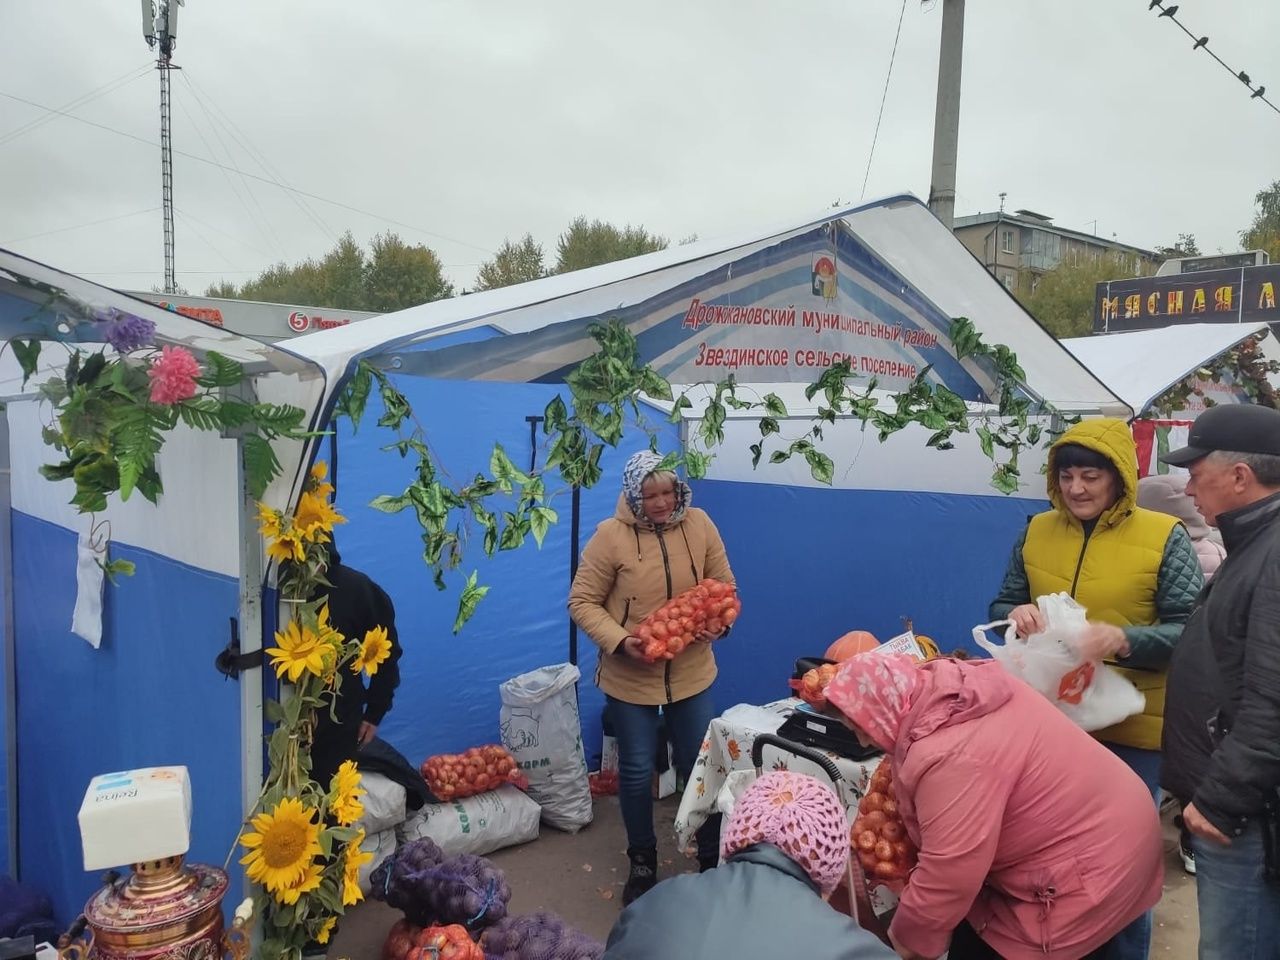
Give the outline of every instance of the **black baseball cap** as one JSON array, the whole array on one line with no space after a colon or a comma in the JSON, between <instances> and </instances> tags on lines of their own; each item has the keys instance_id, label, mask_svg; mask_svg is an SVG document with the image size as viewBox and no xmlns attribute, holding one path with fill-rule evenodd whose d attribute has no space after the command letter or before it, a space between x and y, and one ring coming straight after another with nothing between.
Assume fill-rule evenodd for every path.
<instances>
[{"instance_id":1,"label":"black baseball cap","mask_svg":"<svg viewBox=\"0 0 1280 960\"><path fill-rule=\"evenodd\" d=\"M1280 456L1280 410L1251 404L1223 404L1208 409L1195 420L1190 429L1186 446L1163 455L1158 459L1167 464L1184 467L1216 451L1264 454Z\"/></svg>"}]
</instances>

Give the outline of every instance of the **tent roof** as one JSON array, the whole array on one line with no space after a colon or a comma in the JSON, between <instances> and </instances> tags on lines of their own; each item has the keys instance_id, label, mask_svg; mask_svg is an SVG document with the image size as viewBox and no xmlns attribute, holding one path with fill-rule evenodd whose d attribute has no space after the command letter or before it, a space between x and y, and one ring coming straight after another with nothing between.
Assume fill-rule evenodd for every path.
<instances>
[{"instance_id":1,"label":"tent roof","mask_svg":"<svg viewBox=\"0 0 1280 960\"><path fill-rule=\"evenodd\" d=\"M1154 329L1078 338L1064 339L1062 344L1139 414L1170 388L1213 359L1250 337L1269 332L1268 324L1202 323L1175 325Z\"/></svg>"},{"instance_id":2,"label":"tent roof","mask_svg":"<svg viewBox=\"0 0 1280 960\"><path fill-rule=\"evenodd\" d=\"M314 364L301 359L291 352L157 306L149 302L115 291L8 251L0 250L0 337L7 339L26 336L86 342L101 340L90 325L95 313L114 308L155 322L157 342L185 346L200 354L213 350L248 366L255 372L270 370L293 373L320 372Z\"/></svg>"},{"instance_id":3,"label":"tent roof","mask_svg":"<svg viewBox=\"0 0 1280 960\"><path fill-rule=\"evenodd\" d=\"M1127 415L1127 406L1045 332L917 198L904 194L856 207L826 211L734 237L705 239L643 256L508 287L435 302L293 339L289 348L325 367L336 384L356 359L391 356L415 344L462 330L485 326L509 335L547 331L547 340L559 338L554 360L561 365L584 359L595 347L585 335L566 345L563 334L548 330L557 325L633 306L825 224L843 221L849 230L907 284L948 317L968 316L989 343L1004 343L1019 356L1031 391L1062 409ZM546 368L535 371L529 358L536 344L523 344L519 361L493 354L468 370L472 378L520 381L536 379ZM412 361L394 364L402 372L415 372Z\"/></svg>"},{"instance_id":4,"label":"tent roof","mask_svg":"<svg viewBox=\"0 0 1280 960\"><path fill-rule=\"evenodd\" d=\"M297 405L307 413L306 424L317 426L316 417L329 393L323 368L282 345L269 344L166 309L0 249L0 346L13 338L29 337L90 344L103 342L102 324L93 322L105 312L114 309L150 320L156 325L155 342L161 345L181 345L202 356L212 350L240 363L254 379L254 391L261 402ZM277 439L272 444L283 470L273 483L264 498L274 506L286 507L298 493L305 451L303 442ZM11 350L0 354L0 396L10 400L35 397L31 384L23 387L23 377ZM67 358L61 352L47 349L41 353L35 378L36 383L60 371Z\"/></svg>"},{"instance_id":5,"label":"tent roof","mask_svg":"<svg viewBox=\"0 0 1280 960\"><path fill-rule=\"evenodd\" d=\"M664 297L678 308L674 325L681 338L671 351L683 351L685 371L697 331L681 333L679 295L702 295L709 281L740 280L744 258L805 257L804 247L784 243L836 223L863 252L864 267L876 276L864 315L883 324L914 323L928 313L934 324L967 315L987 342L1005 344L1019 356L1031 392L1065 411L1129 416L1129 406L1045 332L916 197L904 194L841 210L828 210L734 237L705 239L647 255L501 289L436 302L274 344L266 344L156 306L0 249L0 337L40 336L51 339L101 340L100 328L89 322L96 312L112 307L154 321L159 342L185 345L199 353L215 350L246 364L261 399L302 406L319 425L357 360L368 357L408 374L432 356L451 364L443 376L518 382L550 380L595 351L584 322L634 306L631 329L642 334L656 323L643 312ZM302 444L281 441L275 445L284 472L268 493L268 501L279 506L292 501L307 453ZM951 375L987 390L991 378L974 358L955 362L949 345L940 341L931 353L949 364L948 374L933 373L940 381ZM483 344L459 344L424 353L405 349L459 331L481 329L507 335ZM750 345L759 328L720 327L699 333L720 345ZM777 345L797 348L821 342L798 324L793 330L774 330ZM818 373L814 364L785 371L789 380L809 379ZM851 294L866 295L857 278L840 275L841 292L848 278ZM896 357L913 360L895 343ZM814 295L813 309L829 309Z\"/></svg>"}]
</instances>

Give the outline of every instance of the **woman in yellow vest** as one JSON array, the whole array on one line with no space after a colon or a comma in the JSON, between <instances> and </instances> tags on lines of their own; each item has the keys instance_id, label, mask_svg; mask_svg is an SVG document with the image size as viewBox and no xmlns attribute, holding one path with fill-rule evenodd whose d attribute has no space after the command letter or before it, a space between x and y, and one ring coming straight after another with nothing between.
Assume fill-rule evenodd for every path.
<instances>
[{"instance_id":1,"label":"woman in yellow vest","mask_svg":"<svg viewBox=\"0 0 1280 960\"><path fill-rule=\"evenodd\" d=\"M990 608L991 619L1012 619L1019 635L1027 636L1045 627L1035 598L1067 591L1086 609L1091 625L1080 641L1082 652L1092 660L1105 659L1145 693L1145 711L1095 734L1142 778L1158 802L1161 735L1167 665L1204 580L1189 533L1175 517L1137 507L1137 450L1127 423L1117 419L1093 419L1073 426L1050 447L1047 475L1048 496L1054 508L1031 518L1024 534L1014 548L1001 588ZM1146 958L1150 935L1149 913L1125 932L1129 949L1121 949L1125 960Z\"/></svg>"}]
</instances>

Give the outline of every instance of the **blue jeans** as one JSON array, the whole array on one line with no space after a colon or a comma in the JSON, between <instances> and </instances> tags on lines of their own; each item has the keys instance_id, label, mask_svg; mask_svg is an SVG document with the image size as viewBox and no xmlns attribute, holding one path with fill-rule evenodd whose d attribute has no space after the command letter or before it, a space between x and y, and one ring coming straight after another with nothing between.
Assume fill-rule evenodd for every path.
<instances>
[{"instance_id":1,"label":"blue jeans","mask_svg":"<svg viewBox=\"0 0 1280 960\"><path fill-rule=\"evenodd\" d=\"M1110 960L1146 960L1149 952L1153 921L1152 911L1147 911L1114 936L1106 946L1105 956ZM1158 811L1160 798L1159 779L1162 755L1157 751L1107 743L1105 745L1138 775L1151 793Z\"/></svg>"},{"instance_id":2,"label":"blue jeans","mask_svg":"<svg viewBox=\"0 0 1280 960\"><path fill-rule=\"evenodd\" d=\"M1200 931L1199 960L1257 960L1280 957L1280 888L1264 878L1264 856L1260 826L1255 821L1226 847L1193 835L1191 841L1196 863L1196 878Z\"/></svg>"},{"instance_id":3,"label":"blue jeans","mask_svg":"<svg viewBox=\"0 0 1280 960\"><path fill-rule=\"evenodd\" d=\"M659 707L652 705L636 705L607 696L607 706L619 747L619 800L630 849L650 849L656 847L656 836L653 823L652 779L658 747ZM710 689L662 707L673 749L676 771L681 780L688 781L705 735L715 712ZM718 856L719 817L712 817L697 834L699 858Z\"/></svg>"}]
</instances>

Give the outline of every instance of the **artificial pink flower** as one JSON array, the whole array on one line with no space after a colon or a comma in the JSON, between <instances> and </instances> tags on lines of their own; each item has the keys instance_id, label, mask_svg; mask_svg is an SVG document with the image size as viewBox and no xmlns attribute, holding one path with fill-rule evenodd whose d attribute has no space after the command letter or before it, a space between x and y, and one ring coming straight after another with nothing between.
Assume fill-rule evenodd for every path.
<instances>
[{"instance_id":1,"label":"artificial pink flower","mask_svg":"<svg viewBox=\"0 0 1280 960\"><path fill-rule=\"evenodd\" d=\"M151 382L150 400L154 403L173 404L194 396L196 392L195 379L201 372L198 362L187 349L180 347L163 346L161 357L154 361L148 371Z\"/></svg>"}]
</instances>

